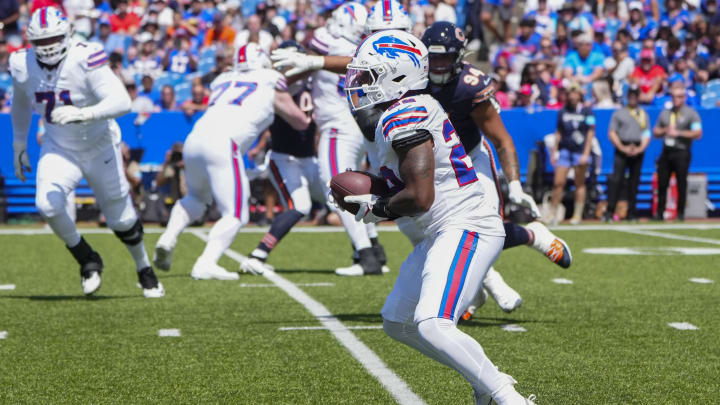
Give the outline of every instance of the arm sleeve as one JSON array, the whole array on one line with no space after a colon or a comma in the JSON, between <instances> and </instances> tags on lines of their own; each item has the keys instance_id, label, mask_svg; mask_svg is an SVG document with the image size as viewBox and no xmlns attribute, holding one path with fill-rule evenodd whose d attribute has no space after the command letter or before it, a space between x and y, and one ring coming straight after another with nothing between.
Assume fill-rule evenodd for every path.
<instances>
[{"instance_id":1,"label":"arm sleeve","mask_svg":"<svg viewBox=\"0 0 720 405\"><path fill-rule=\"evenodd\" d=\"M696 110L692 110L690 122L690 130L702 130L702 125L701 118Z\"/></svg>"},{"instance_id":2,"label":"arm sleeve","mask_svg":"<svg viewBox=\"0 0 720 405\"><path fill-rule=\"evenodd\" d=\"M92 113L93 118L98 120L115 118L130 112L131 106L131 100L124 85L108 66L106 65L88 71L87 76L91 90L101 101L93 106L86 107L86 109Z\"/></svg>"},{"instance_id":3,"label":"arm sleeve","mask_svg":"<svg viewBox=\"0 0 720 405\"><path fill-rule=\"evenodd\" d=\"M417 129L413 131L403 134L402 138L394 139L391 144L393 149L397 151L409 148L420 144L432 138L431 134L428 130L424 129Z\"/></svg>"},{"instance_id":4,"label":"arm sleeve","mask_svg":"<svg viewBox=\"0 0 720 405\"><path fill-rule=\"evenodd\" d=\"M13 143L26 143L31 120L32 110L32 105L26 94L18 85L14 84L14 88L10 114L13 130Z\"/></svg>"},{"instance_id":5,"label":"arm sleeve","mask_svg":"<svg viewBox=\"0 0 720 405\"><path fill-rule=\"evenodd\" d=\"M612 114L608 129L608 131L613 131L617 132L618 130L618 120L619 122L618 114L620 110L617 110Z\"/></svg>"}]
</instances>

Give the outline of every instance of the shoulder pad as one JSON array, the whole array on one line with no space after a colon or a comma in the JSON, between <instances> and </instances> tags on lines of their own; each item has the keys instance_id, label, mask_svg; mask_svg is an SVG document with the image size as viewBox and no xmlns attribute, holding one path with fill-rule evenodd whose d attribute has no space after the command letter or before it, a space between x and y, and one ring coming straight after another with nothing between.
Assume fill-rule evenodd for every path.
<instances>
[{"instance_id":1,"label":"shoulder pad","mask_svg":"<svg viewBox=\"0 0 720 405\"><path fill-rule=\"evenodd\" d=\"M24 82L27 78L28 74L27 69L27 61L28 53L26 49L22 49L14 52L10 54L9 59L9 72L15 81Z\"/></svg>"},{"instance_id":2,"label":"shoulder pad","mask_svg":"<svg viewBox=\"0 0 720 405\"><path fill-rule=\"evenodd\" d=\"M459 95L461 100L472 100L472 104L476 105L489 99L494 95L494 89L491 78L479 69L467 64L463 69L458 85L462 87L462 89Z\"/></svg>"},{"instance_id":3,"label":"shoulder pad","mask_svg":"<svg viewBox=\"0 0 720 405\"><path fill-rule=\"evenodd\" d=\"M399 101L390 107L380 118L380 128L384 137L389 140L394 140L399 134L409 132L418 127L428 120L429 116L427 106L417 101L418 97L409 97Z\"/></svg>"}]
</instances>

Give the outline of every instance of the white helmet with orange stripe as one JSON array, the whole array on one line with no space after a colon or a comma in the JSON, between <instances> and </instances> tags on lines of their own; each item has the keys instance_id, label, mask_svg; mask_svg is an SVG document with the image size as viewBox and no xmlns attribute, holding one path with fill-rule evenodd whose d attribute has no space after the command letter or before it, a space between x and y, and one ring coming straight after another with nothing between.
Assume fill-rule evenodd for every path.
<instances>
[{"instance_id":1,"label":"white helmet with orange stripe","mask_svg":"<svg viewBox=\"0 0 720 405\"><path fill-rule=\"evenodd\" d=\"M268 55L255 43L249 43L242 46L236 51L234 59L234 69L237 71L244 71L262 69L266 69L271 67L271 62Z\"/></svg>"},{"instance_id":2,"label":"white helmet with orange stripe","mask_svg":"<svg viewBox=\"0 0 720 405\"><path fill-rule=\"evenodd\" d=\"M61 61L67 55L70 44L70 39L71 27L66 17L62 11L52 6L38 8L32 15L27 30L27 38L31 43L38 61L44 64L51 65L55 65Z\"/></svg>"}]
</instances>

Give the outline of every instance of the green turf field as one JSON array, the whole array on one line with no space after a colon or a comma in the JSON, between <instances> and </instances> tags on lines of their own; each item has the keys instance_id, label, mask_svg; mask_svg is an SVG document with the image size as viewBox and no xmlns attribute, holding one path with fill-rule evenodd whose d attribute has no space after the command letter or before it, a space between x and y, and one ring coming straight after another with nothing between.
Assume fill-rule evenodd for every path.
<instances>
[{"instance_id":1,"label":"green turf field","mask_svg":"<svg viewBox=\"0 0 720 405\"><path fill-rule=\"evenodd\" d=\"M85 237L101 253L106 264L101 291L91 299L82 297L76 264L55 236L0 234L0 399L0 403L113 403L396 404L392 394L326 329L282 330L287 328L320 327L321 320L272 281L288 280L347 327L339 335L356 337L426 404L472 404L472 390L459 375L383 335L379 311L411 246L398 232L381 232L393 272L382 277L336 278L332 269L348 264L351 249L344 233L291 233L270 256L280 280L242 274L240 282L191 280L189 273L204 244L195 234L182 235L169 273L157 272L168 293L162 300L143 299L129 255L112 234L90 234ZM462 329L480 341L491 360L518 380L517 390L525 395L535 393L539 404L720 404L720 229L649 229L645 227L624 230L557 230L572 247L575 261L572 269L562 270L528 247L506 251L495 266L524 299L523 307L506 315L490 300ZM231 248L246 255L262 237L262 233L241 233ZM584 248L627 248L638 254L608 255L583 253ZM671 322L689 322L699 330L677 330L667 325ZM159 329L179 329L181 337L158 337ZM225 256L220 264L236 270L235 260ZM509 332L500 327L511 323L527 331ZM152 250L158 234L147 234L146 245ZM708 284L689 282L690 277L715 280ZM554 278L572 279L573 284L555 284ZM666 251L669 247L703 249Z\"/></svg>"}]
</instances>

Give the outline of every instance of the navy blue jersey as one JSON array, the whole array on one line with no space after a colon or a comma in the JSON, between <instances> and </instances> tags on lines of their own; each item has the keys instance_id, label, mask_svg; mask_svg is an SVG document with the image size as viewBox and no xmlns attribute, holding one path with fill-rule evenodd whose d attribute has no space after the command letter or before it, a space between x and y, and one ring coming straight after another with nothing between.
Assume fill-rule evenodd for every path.
<instances>
[{"instance_id":1,"label":"navy blue jersey","mask_svg":"<svg viewBox=\"0 0 720 405\"><path fill-rule=\"evenodd\" d=\"M314 135L315 137L316 126L313 121L305 131L299 131L295 129L278 115L276 113L274 121L269 128L271 135L270 148L276 152L283 153L302 158L315 156ZM297 93L293 98L302 111L311 114L313 105L311 95L309 91L305 89Z\"/></svg>"},{"instance_id":2,"label":"navy blue jersey","mask_svg":"<svg viewBox=\"0 0 720 405\"><path fill-rule=\"evenodd\" d=\"M592 109L579 105L574 109L569 109L566 107L559 111L557 125L557 129L561 137L559 145L559 149L566 149L572 152L580 153L584 151L585 145L587 139L588 131L595 126L595 119Z\"/></svg>"},{"instance_id":3,"label":"navy blue jersey","mask_svg":"<svg viewBox=\"0 0 720 405\"><path fill-rule=\"evenodd\" d=\"M448 83L442 86L430 86L429 89L432 96L439 101L448 116L466 151L470 151L482 141L482 134L470 115L471 111L480 103L488 101L495 94L490 77L486 75L480 70L464 62L462 72Z\"/></svg>"}]
</instances>

